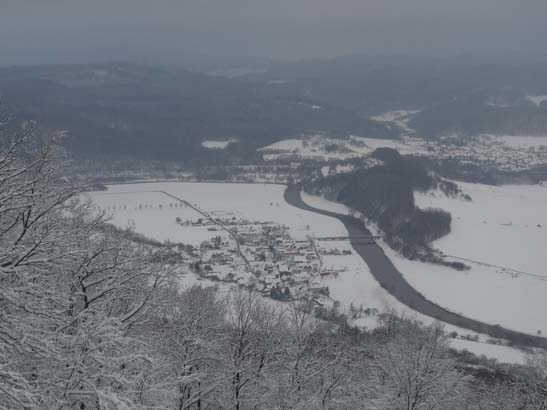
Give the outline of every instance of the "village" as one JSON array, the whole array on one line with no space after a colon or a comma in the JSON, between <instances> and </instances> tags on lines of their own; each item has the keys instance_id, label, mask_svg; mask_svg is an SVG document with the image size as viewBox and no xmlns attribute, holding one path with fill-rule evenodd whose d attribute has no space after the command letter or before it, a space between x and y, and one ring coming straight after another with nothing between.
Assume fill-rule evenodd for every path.
<instances>
[{"instance_id":1,"label":"village","mask_svg":"<svg viewBox=\"0 0 547 410\"><path fill-rule=\"evenodd\" d=\"M333 268L325 265L323 260L326 255L351 255L351 250L325 246L322 242L311 236L304 240L297 240L291 237L289 227L271 222L254 221L228 216L212 216L192 220L183 220L177 216L176 223L183 229L188 226L197 227L205 227L211 234L211 239L202 241L199 247L194 247L188 254L188 266L202 279L219 282L235 283L242 287L255 290L268 297L282 301L288 301L305 297L313 299L322 306L329 295L329 289L322 283L325 278L338 276L346 268L342 267Z\"/></svg>"}]
</instances>

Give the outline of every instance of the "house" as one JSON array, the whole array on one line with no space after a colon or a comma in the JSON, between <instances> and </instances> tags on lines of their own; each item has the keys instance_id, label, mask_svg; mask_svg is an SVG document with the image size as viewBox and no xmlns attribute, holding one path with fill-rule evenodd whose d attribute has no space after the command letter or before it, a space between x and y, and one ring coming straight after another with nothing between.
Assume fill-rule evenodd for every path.
<instances>
[{"instance_id":1,"label":"house","mask_svg":"<svg viewBox=\"0 0 547 410\"><path fill-rule=\"evenodd\" d=\"M279 271L281 275L288 274L290 274L291 271L288 265L286 264L282 264L280 265L279 266Z\"/></svg>"},{"instance_id":2,"label":"house","mask_svg":"<svg viewBox=\"0 0 547 410\"><path fill-rule=\"evenodd\" d=\"M203 252L203 250L209 250L213 249L213 246L211 242L209 241L204 241L200 243L200 248Z\"/></svg>"}]
</instances>

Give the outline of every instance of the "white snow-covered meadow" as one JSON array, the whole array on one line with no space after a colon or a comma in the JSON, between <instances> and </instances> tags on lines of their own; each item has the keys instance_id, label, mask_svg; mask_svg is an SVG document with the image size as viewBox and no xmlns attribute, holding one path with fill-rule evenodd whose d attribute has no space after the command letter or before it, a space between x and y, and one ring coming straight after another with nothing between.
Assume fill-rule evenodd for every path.
<instances>
[{"instance_id":1,"label":"white snow-covered meadow","mask_svg":"<svg viewBox=\"0 0 547 410\"><path fill-rule=\"evenodd\" d=\"M503 141L503 143L509 147L513 148L528 149L533 149L542 148L547 150L547 136L496 136L495 138L498 140Z\"/></svg>"},{"instance_id":2,"label":"white snow-covered meadow","mask_svg":"<svg viewBox=\"0 0 547 410\"><path fill-rule=\"evenodd\" d=\"M488 323L497 324L535 335L538 330L547 335L547 233L547 188L537 185L514 185L497 187L479 184L459 183L460 187L474 199L470 201L447 197L437 192L415 195L418 206L425 208L431 207L444 209L452 214L452 230L450 234L434 242L433 246L446 254L448 259L461 261L470 266L470 270L461 272L447 267L406 259L381 242L384 250L411 284L431 300L451 310ZM304 194L304 201L316 207L342 213L350 212L345 206Z\"/></svg>"},{"instance_id":3,"label":"white snow-covered meadow","mask_svg":"<svg viewBox=\"0 0 547 410\"><path fill-rule=\"evenodd\" d=\"M461 189L472 197L472 202L448 197L437 192L414 194L417 205L424 208L431 207L441 208L450 212L453 219L451 233L433 244L447 254L503 267L524 273L547 276L547 258L545 254L547 247L547 188L536 185L515 185L495 186L466 183L458 183Z\"/></svg>"},{"instance_id":4,"label":"white snow-covered meadow","mask_svg":"<svg viewBox=\"0 0 547 410\"><path fill-rule=\"evenodd\" d=\"M508 171L521 171L544 165L547 157L547 136L511 136L482 134L472 139L466 140L465 144L453 143L460 141L462 137L457 135L446 136L436 141L423 139L416 135L409 132L403 132L403 136L399 139L381 139L356 136L350 136L346 138L336 138L319 135L282 140L258 150L266 161L291 160L296 162L304 160L313 160L327 162L345 161L357 158L367 158L370 166L375 165L377 161L369 157L377 148L392 148L404 155L418 155L438 159L457 159L463 162L469 162ZM391 112L379 117L387 121L392 119ZM394 126L400 129L401 125L395 122ZM334 167L329 171L334 173Z\"/></svg>"},{"instance_id":5,"label":"white snow-covered meadow","mask_svg":"<svg viewBox=\"0 0 547 410\"><path fill-rule=\"evenodd\" d=\"M235 139L230 139L226 140L205 140L201 142L202 147L209 149L224 149L231 143L235 143L238 141Z\"/></svg>"},{"instance_id":6,"label":"white snow-covered meadow","mask_svg":"<svg viewBox=\"0 0 547 410\"><path fill-rule=\"evenodd\" d=\"M452 269L405 259L386 249L393 261L413 286L432 300L454 311L476 319L532 334L547 334L547 217L547 189L538 185L517 185L496 187L478 184L459 183L460 187L474 199L470 202L446 197L438 193L416 194L417 204L422 207L438 207L450 212L452 216L452 233L434 242L433 246L445 253L449 259L461 260L472 268L468 271L459 272Z\"/></svg>"},{"instance_id":7,"label":"white snow-covered meadow","mask_svg":"<svg viewBox=\"0 0 547 410\"><path fill-rule=\"evenodd\" d=\"M159 182L153 183L110 185L106 192L92 192L87 194L99 208L111 214L113 224L122 228L133 226L135 231L155 240L198 245L203 241L220 234L226 235L223 231L210 232L204 227L182 226L176 223L176 218L187 219L196 219L202 216L192 209L179 204L175 207L177 201L165 194L165 192L187 201L202 210L220 217L233 216L250 220L269 221L288 226L292 237L301 241L308 237L341 236L347 235L347 231L341 222L335 219L298 209L286 203L283 197L285 185L265 184L195 183ZM358 255L353 254L344 256L324 256L325 265L346 269L336 278L329 278L320 279L320 285L329 287L331 298L340 302L343 308L348 308L352 302L355 307L375 309L379 311L394 310L408 314L414 313L382 289L370 273L367 265ZM350 248L349 243L336 243L337 246ZM372 326L372 322L368 320L367 325Z\"/></svg>"},{"instance_id":8,"label":"white snow-covered meadow","mask_svg":"<svg viewBox=\"0 0 547 410\"><path fill-rule=\"evenodd\" d=\"M289 226L292 236L299 240L306 239L308 235L342 234L344 227L335 220L310 213L297 210L284 202L283 195L286 186L271 184L209 183L163 182L107 186L109 191L88 193L99 207L111 206L113 223L119 226L126 226L130 222L134 223L136 231L161 241L168 240L175 242L188 243L195 240L192 233L187 232L185 228L176 225L175 220L178 215L182 219L195 217L200 218L199 214L190 208L170 208L168 204L178 202L164 193L170 194L188 202L209 213L220 217L233 216L250 220L265 220ZM151 205L163 203L161 210L158 206L141 210L134 207L119 210L128 200L133 205L148 201Z\"/></svg>"},{"instance_id":9,"label":"white snow-covered meadow","mask_svg":"<svg viewBox=\"0 0 547 410\"><path fill-rule=\"evenodd\" d=\"M114 225L121 227L133 226L136 231L156 240L198 245L203 241L225 232L210 232L204 227L182 226L176 223L176 218L187 219L199 219L201 214L165 194L170 194L187 201L214 216L225 217L231 215L240 218L269 221L288 226L292 236L298 239L326 236L342 236L347 234L343 225L335 219L301 210L288 205L283 198L285 186L268 184L181 183L177 182L156 182L108 186L108 191L86 193L99 208L111 214ZM406 260L393 253L390 256L412 284L433 300L447 307L479 319L531 332L537 327L536 323L523 329L516 324L536 300L533 294L522 308L514 311L514 320L505 321L503 317L507 312L501 300L507 293L488 292L492 308L485 313L476 303L467 304L465 291L458 297L447 297L468 286L476 286L475 281L469 281L470 273L462 273L448 269L442 269L442 275L438 275L438 267ZM432 323L432 319L422 315L403 305L381 288L370 272L365 262L357 255L353 253L345 256L323 255L324 268L335 267L341 271L337 277L318 278L319 285L328 286L331 298L340 302L342 309L348 309L351 304L358 308L382 311L392 310L418 319L426 323ZM466 348L479 354L486 350L487 356L510 362L520 362L521 352L512 350L507 356L503 347L467 343ZM309 195L303 195L304 200L312 206L348 214L349 208ZM515 301L522 302L524 289L517 277L503 274L504 282L512 286ZM367 327L375 327L377 323L375 316L363 316L355 323ZM351 250L349 243L338 243L317 241L319 246L335 246L340 249L346 247ZM484 303L485 285L481 285L471 295ZM460 334L474 334L452 326L447 326L448 331L456 330ZM465 300L460 304L455 303L454 299ZM444 274L447 285L442 285ZM431 279L437 275L441 281ZM455 345L459 350L463 346Z\"/></svg>"},{"instance_id":10,"label":"white snow-covered meadow","mask_svg":"<svg viewBox=\"0 0 547 410\"><path fill-rule=\"evenodd\" d=\"M544 101L547 101L547 95L537 95L533 96L526 96L526 99L534 104L539 107Z\"/></svg>"},{"instance_id":11,"label":"white snow-covered meadow","mask_svg":"<svg viewBox=\"0 0 547 410\"><path fill-rule=\"evenodd\" d=\"M291 157L302 159L339 160L343 160L363 157L368 155L378 148L391 148L396 149L402 154L427 154L427 143L422 140L410 137L405 137L399 140L380 139L356 136L351 136L347 139L331 138L320 135L314 136L296 139L296 138L283 140L259 149L265 160L270 161Z\"/></svg>"},{"instance_id":12,"label":"white snow-covered meadow","mask_svg":"<svg viewBox=\"0 0 547 410\"><path fill-rule=\"evenodd\" d=\"M416 194L417 203L423 207L439 207L452 213L452 233L432 244L454 260L459 260L470 266L471 270L460 272L446 267L405 259L383 243L384 251L412 285L429 299L453 311L475 319L531 334L547 334L547 273L544 269L547 265L547 233L544 228L547 224L545 211L547 203L547 189L539 186L513 186L495 187L476 184L459 184L473 199L472 203L439 195Z\"/></svg>"},{"instance_id":13,"label":"white snow-covered meadow","mask_svg":"<svg viewBox=\"0 0 547 410\"><path fill-rule=\"evenodd\" d=\"M495 295L496 288L494 284L492 293L488 288L488 281L492 277L486 276L486 284L477 288L473 295L475 301L466 308L467 298L465 288L470 285L468 276L455 270L440 266L413 261L404 258L380 241L385 252L413 286L433 301L454 311L463 306L459 312L480 320L492 319L491 323L505 324L501 316L508 313L502 307L505 294ZM368 297L377 300L377 306L382 306L382 300L389 307L395 307L398 312L412 316L425 323L433 323L432 319L420 314L401 304L379 286L371 274L359 275L363 268L357 264L353 266L346 260L335 261L336 256L330 256L331 260L324 258L325 265L331 263L347 267L347 271L336 279L326 279L333 298L346 298L354 303L360 299L353 293L360 288L367 289ZM457 350L467 350L480 356L482 355L502 362L523 364L526 360L526 353L508 346L485 343L489 338L478 334L479 340L451 339L451 346ZM509 320L508 324L515 325L519 318L526 319L526 309L540 307L538 311L532 312L532 320L528 321L529 326L525 329L534 329L537 323L545 323L544 313L547 309L547 285L534 294L535 300L530 304L525 304L517 313L516 320ZM323 198L303 193L302 197L306 203L317 208L344 214L352 212L349 208L341 204L329 201ZM528 288L517 281L504 281L504 285L523 286L515 289L515 301L519 300ZM460 334L475 335L476 333L450 325L445 325L447 332L455 331ZM481 303L493 299L492 309L485 305L484 310L488 309L485 315ZM364 261L360 260L365 269L370 272ZM454 300L461 301L461 304L454 304ZM361 284L354 288L354 283ZM368 226L374 231L374 226Z\"/></svg>"},{"instance_id":14,"label":"white snow-covered meadow","mask_svg":"<svg viewBox=\"0 0 547 410\"><path fill-rule=\"evenodd\" d=\"M502 363L510 363L523 365L527 363L528 355L522 351L509 346L486 343L462 339L451 339L450 344L453 349L460 351L468 351L478 356L484 356L490 359L494 359Z\"/></svg>"}]
</instances>

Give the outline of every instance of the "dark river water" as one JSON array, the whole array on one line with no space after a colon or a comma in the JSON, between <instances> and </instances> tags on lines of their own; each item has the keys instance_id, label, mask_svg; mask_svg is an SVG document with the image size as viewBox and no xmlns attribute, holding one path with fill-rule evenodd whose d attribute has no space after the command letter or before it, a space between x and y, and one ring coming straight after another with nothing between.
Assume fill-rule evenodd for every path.
<instances>
[{"instance_id":1,"label":"dark river water","mask_svg":"<svg viewBox=\"0 0 547 410\"><path fill-rule=\"evenodd\" d=\"M497 325L487 324L449 311L430 301L410 285L386 255L381 247L377 243L364 244L362 239L349 240L353 248L363 259L369 267L372 274L381 286L398 300L418 312L446 323L477 332L487 334L492 337L506 339L518 344L532 346L547 347L547 338L525 334L507 329ZM299 186L291 185L285 190L284 197L287 203L300 209L338 219L343 223L350 236L356 236L371 235L370 231L365 227L363 222L354 217L323 210L309 206L302 200ZM486 294L484 303L488 303ZM465 298L465 293L460 297Z\"/></svg>"}]
</instances>

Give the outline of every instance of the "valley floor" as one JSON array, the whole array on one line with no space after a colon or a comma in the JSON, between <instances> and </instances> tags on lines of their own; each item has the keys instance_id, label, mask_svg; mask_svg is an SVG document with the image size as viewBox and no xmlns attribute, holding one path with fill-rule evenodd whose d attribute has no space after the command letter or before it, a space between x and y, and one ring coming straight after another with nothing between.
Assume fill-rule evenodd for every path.
<instances>
[{"instance_id":1,"label":"valley floor","mask_svg":"<svg viewBox=\"0 0 547 410\"><path fill-rule=\"evenodd\" d=\"M547 188L538 185L508 186L496 187L478 184L460 184L461 188L473 198L471 202L446 197L440 193L426 194L416 194L417 204L422 207L437 207L451 212L453 220L451 233L432 244L451 259L463 261L472 268L468 271L458 271L447 267L405 259L380 240L381 246L394 264L412 286L430 300L454 312L471 318L533 335L547 335L547 329L547 253ZM312 206L337 212L344 211L340 205L321 199L308 196L304 200Z\"/></svg>"},{"instance_id":2,"label":"valley floor","mask_svg":"<svg viewBox=\"0 0 547 410\"><path fill-rule=\"evenodd\" d=\"M328 287L330 300L339 302L346 312L351 306L374 312L393 310L409 315L416 315L425 322L432 320L416 313L396 300L379 285L362 259L357 254L343 255L335 254L345 250L351 252L349 241L322 241L322 237L348 235L344 225L338 220L298 209L287 204L282 197L286 186L265 184L180 183L172 182L117 185L109 186L107 192L96 192L88 194L100 209L112 214L112 222L119 227L133 226L136 231L156 240L197 245L218 234L206 226L183 226L175 220L197 220L201 215L190 207L176 205L174 200L161 192L167 192L218 218L238 218L267 221L287 227L295 241L313 240L320 252L323 271L334 271L334 275L316 275L309 286ZM533 334L539 329L546 329L544 312L547 307L547 288L547 281L542 281L532 289L521 276L496 273L505 279L496 282L490 277L481 281L469 280L473 275L418 262L408 261L393 254L388 255L411 284L433 301L447 308L471 317ZM524 356L521 352L511 350L511 354L506 354L507 347L460 341L456 346L503 360L522 363ZM304 200L312 205L347 214L348 210L341 206L316 197L304 196ZM357 324L369 327L377 325L374 314L361 315L356 320ZM515 305L508 303L505 289L511 287ZM454 216L454 235L458 232L457 216ZM423 197L419 200L434 202L434 198ZM449 327L448 331L455 330L462 334L462 329ZM485 304L485 293L489 297Z\"/></svg>"}]
</instances>

